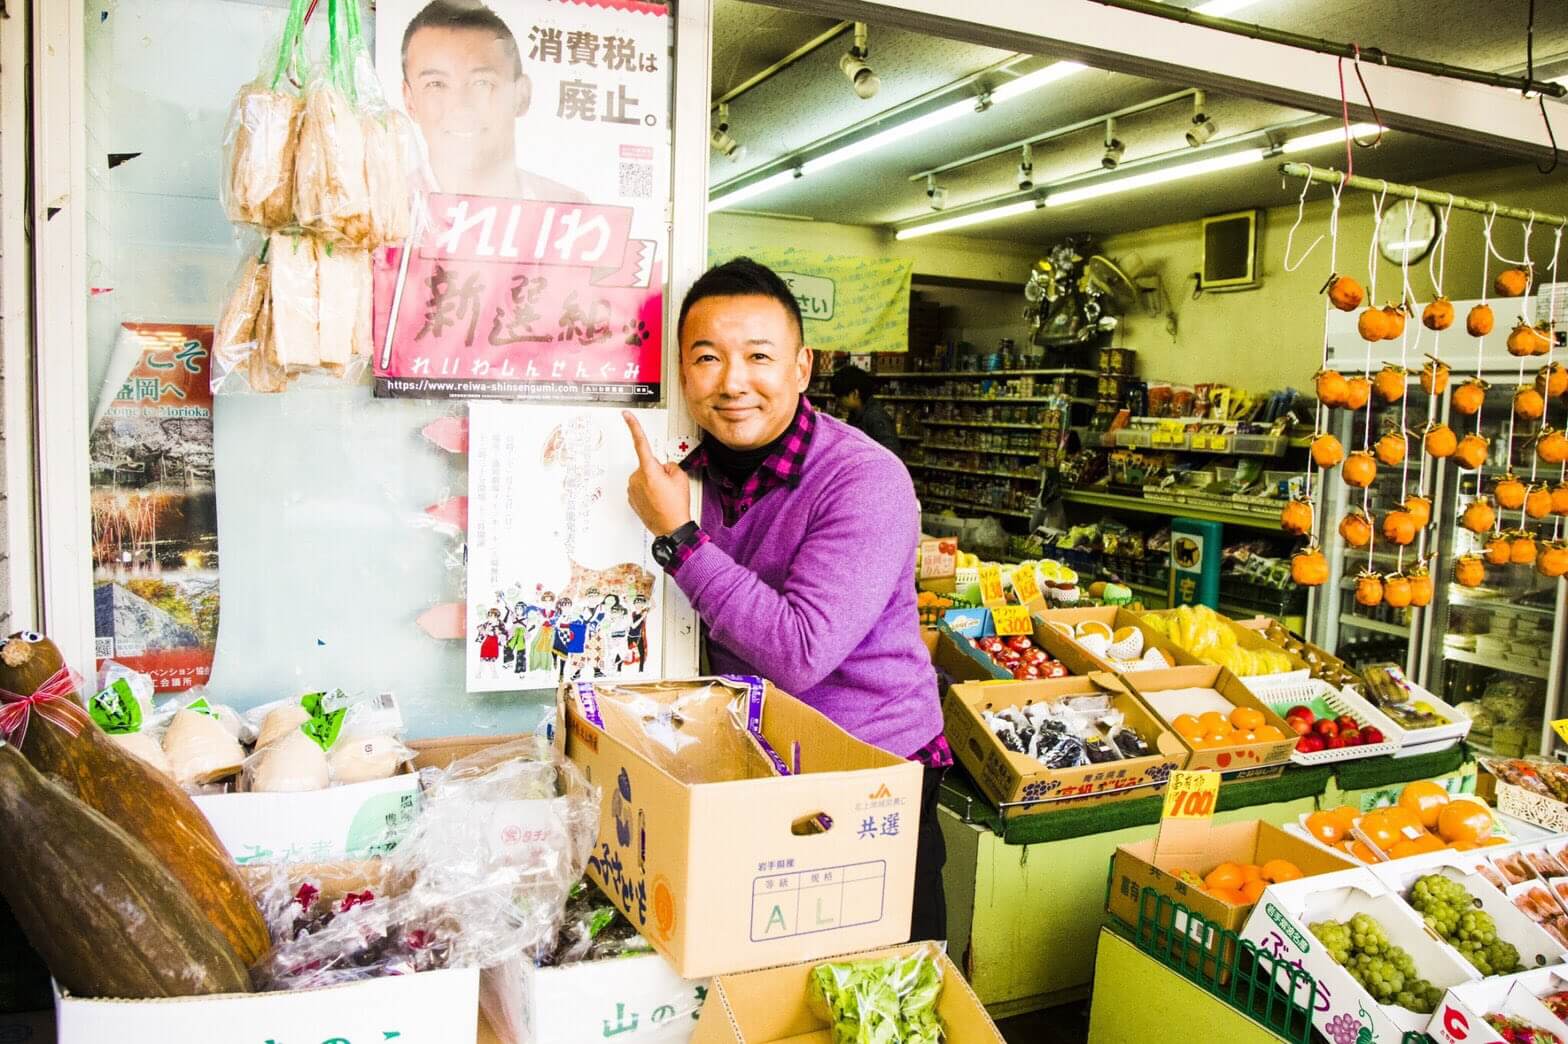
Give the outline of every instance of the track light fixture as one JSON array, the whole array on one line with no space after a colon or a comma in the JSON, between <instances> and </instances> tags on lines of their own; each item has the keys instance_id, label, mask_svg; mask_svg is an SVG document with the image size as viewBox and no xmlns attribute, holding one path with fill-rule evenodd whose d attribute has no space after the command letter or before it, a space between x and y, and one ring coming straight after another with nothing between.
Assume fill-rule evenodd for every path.
<instances>
[{"instance_id":1,"label":"track light fixture","mask_svg":"<svg viewBox=\"0 0 1568 1044\"><path fill-rule=\"evenodd\" d=\"M1115 169L1119 164L1125 152L1125 144L1116 137L1116 123L1114 119L1106 120L1104 143L1105 149L1101 162L1102 167L1108 170Z\"/></svg>"},{"instance_id":2,"label":"track light fixture","mask_svg":"<svg viewBox=\"0 0 1568 1044\"><path fill-rule=\"evenodd\" d=\"M1195 148L1205 144L1217 132L1217 126L1213 119L1206 113L1206 98L1204 92L1200 90L1194 93L1194 112L1190 127L1186 133L1185 138L1188 145Z\"/></svg>"},{"instance_id":3,"label":"track light fixture","mask_svg":"<svg viewBox=\"0 0 1568 1044\"><path fill-rule=\"evenodd\" d=\"M945 208L947 200L947 189L937 185L935 175L927 175L926 192L931 208L935 210L941 210Z\"/></svg>"},{"instance_id":4,"label":"track light fixture","mask_svg":"<svg viewBox=\"0 0 1568 1044\"><path fill-rule=\"evenodd\" d=\"M713 149L732 160L739 160L745 155L746 149L729 133L731 124L729 107L727 103L719 103L717 111L717 119L710 136L710 143Z\"/></svg>"},{"instance_id":5,"label":"track light fixture","mask_svg":"<svg viewBox=\"0 0 1568 1044\"><path fill-rule=\"evenodd\" d=\"M1022 156L1018 167L1017 186L1020 191L1026 191L1033 188L1033 177L1032 146L1026 143L1022 147Z\"/></svg>"},{"instance_id":6,"label":"track light fixture","mask_svg":"<svg viewBox=\"0 0 1568 1044\"><path fill-rule=\"evenodd\" d=\"M854 25L854 41L851 49L839 59L840 67L857 96L862 99L870 99L878 92L880 85L879 77L866 62L869 57L869 33L867 23L857 22Z\"/></svg>"}]
</instances>

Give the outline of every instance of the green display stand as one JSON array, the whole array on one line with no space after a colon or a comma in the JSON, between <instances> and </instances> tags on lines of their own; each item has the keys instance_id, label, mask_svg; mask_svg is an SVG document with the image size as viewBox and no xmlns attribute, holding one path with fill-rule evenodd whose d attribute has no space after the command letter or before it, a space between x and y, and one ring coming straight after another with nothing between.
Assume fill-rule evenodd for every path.
<instances>
[{"instance_id":1,"label":"green display stand","mask_svg":"<svg viewBox=\"0 0 1568 1044\"><path fill-rule=\"evenodd\" d=\"M1129 939L1104 928L1099 932L1094 972L1095 978L1088 1039L1093 1042L1159 1042L1163 1044L1286 1044L1284 1039L1136 948Z\"/></svg>"},{"instance_id":2,"label":"green display stand","mask_svg":"<svg viewBox=\"0 0 1568 1044\"><path fill-rule=\"evenodd\" d=\"M1126 828L1030 845L1010 844L983 824L966 823L948 807L939 814L948 852L944 878L947 899L949 948L982 1002L998 1018L1081 999L1094 977L1094 939L1103 921L1109 860L1117 846L1151 838L1156 832L1158 809L1154 821ZM1249 806L1216 813L1215 823L1260 819L1277 825L1293 821L1316 806L1314 795L1282 802Z\"/></svg>"}]
</instances>

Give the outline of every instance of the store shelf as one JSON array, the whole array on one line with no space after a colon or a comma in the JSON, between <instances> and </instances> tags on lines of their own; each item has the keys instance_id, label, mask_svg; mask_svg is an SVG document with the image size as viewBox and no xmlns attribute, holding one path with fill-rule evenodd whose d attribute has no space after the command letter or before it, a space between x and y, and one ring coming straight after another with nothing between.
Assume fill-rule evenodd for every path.
<instances>
[{"instance_id":1,"label":"store shelf","mask_svg":"<svg viewBox=\"0 0 1568 1044\"><path fill-rule=\"evenodd\" d=\"M901 441L914 442L921 442L924 440L924 436L920 435L899 433L897 436Z\"/></svg>"},{"instance_id":2,"label":"store shelf","mask_svg":"<svg viewBox=\"0 0 1568 1044\"><path fill-rule=\"evenodd\" d=\"M1277 515L1251 514L1213 510L1191 505L1175 504L1122 495L1085 490L1071 490L1063 493L1062 497L1067 502L1098 506L1170 517L1182 517L1279 532L1279 521Z\"/></svg>"},{"instance_id":3,"label":"store shelf","mask_svg":"<svg viewBox=\"0 0 1568 1044\"><path fill-rule=\"evenodd\" d=\"M1484 657L1474 652L1451 647L1445 644L1441 653L1444 659L1476 665L1506 672L1545 680L1549 674L1546 670L1507 664L1500 662L1497 657Z\"/></svg>"},{"instance_id":4,"label":"store shelf","mask_svg":"<svg viewBox=\"0 0 1568 1044\"><path fill-rule=\"evenodd\" d=\"M1451 585L1449 599L1451 604L1494 612L1513 612L1536 616L1554 617L1556 612L1553 608L1538 606L1512 600L1516 595L1499 592L1492 598L1465 597L1457 592L1465 591L1473 595L1475 591L1483 589L1459 588L1455 585Z\"/></svg>"},{"instance_id":5,"label":"store shelf","mask_svg":"<svg viewBox=\"0 0 1568 1044\"><path fill-rule=\"evenodd\" d=\"M989 379L1022 376L1097 376L1099 371L1079 368L1050 368L1046 369L1026 369L983 371L927 371L884 373L875 374L880 380L957 378L968 379Z\"/></svg>"},{"instance_id":6,"label":"store shelf","mask_svg":"<svg viewBox=\"0 0 1568 1044\"><path fill-rule=\"evenodd\" d=\"M980 447L928 442L924 445L929 449L962 452L975 452L1003 454L1033 458L1037 458L1041 452L1039 448L1026 450L1004 449L989 449Z\"/></svg>"},{"instance_id":7,"label":"store shelf","mask_svg":"<svg viewBox=\"0 0 1568 1044\"><path fill-rule=\"evenodd\" d=\"M1340 624L1361 629L1403 637L1408 637L1410 633L1409 627L1344 613L1339 616Z\"/></svg>"},{"instance_id":8,"label":"store shelf","mask_svg":"<svg viewBox=\"0 0 1568 1044\"><path fill-rule=\"evenodd\" d=\"M977 514L991 514L1004 515L1027 519L1032 517L1032 512L977 504L971 501L964 501L933 495L919 494L918 498L922 504L935 504L965 509Z\"/></svg>"},{"instance_id":9,"label":"store shelf","mask_svg":"<svg viewBox=\"0 0 1568 1044\"><path fill-rule=\"evenodd\" d=\"M982 476L988 476L1037 481L1042 477L1037 473L1013 472L998 470L983 470L922 462L906 462L908 467Z\"/></svg>"},{"instance_id":10,"label":"store shelf","mask_svg":"<svg viewBox=\"0 0 1568 1044\"><path fill-rule=\"evenodd\" d=\"M920 418L920 423L929 426L971 427L982 428L1013 429L1039 431L1043 428L1041 424L1000 423L978 420L974 421Z\"/></svg>"},{"instance_id":11,"label":"store shelf","mask_svg":"<svg viewBox=\"0 0 1568 1044\"><path fill-rule=\"evenodd\" d=\"M1044 404L1054 401L1054 397L1018 397L1010 396L989 398L983 397L953 397L947 396L937 397L926 395L896 395L880 394L876 397L883 401L929 402L954 402L993 405L1026 404ZM1070 397L1069 401L1076 403L1095 403L1095 399L1083 397Z\"/></svg>"}]
</instances>

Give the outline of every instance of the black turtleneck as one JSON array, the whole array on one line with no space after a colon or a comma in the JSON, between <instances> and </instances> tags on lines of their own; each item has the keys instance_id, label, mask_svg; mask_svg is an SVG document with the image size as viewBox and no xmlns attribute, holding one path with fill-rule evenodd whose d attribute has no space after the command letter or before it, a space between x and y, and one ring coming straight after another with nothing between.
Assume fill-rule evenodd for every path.
<instances>
[{"instance_id":1,"label":"black turtleneck","mask_svg":"<svg viewBox=\"0 0 1568 1044\"><path fill-rule=\"evenodd\" d=\"M762 446L750 449L736 449L728 446L710 433L704 438L709 466L734 487L739 488L752 476L765 460L779 448L794 426L794 418L774 440ZM801 407L797 406L796 417Z\"/></svg>"}]
</instances>

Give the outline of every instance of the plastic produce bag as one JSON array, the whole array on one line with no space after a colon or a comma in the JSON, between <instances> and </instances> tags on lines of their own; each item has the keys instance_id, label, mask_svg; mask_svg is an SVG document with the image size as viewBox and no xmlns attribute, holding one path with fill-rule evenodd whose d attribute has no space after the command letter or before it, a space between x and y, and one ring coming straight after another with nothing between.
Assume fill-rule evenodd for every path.
<instances>
[{"instance_id":1,"label":"plastic produce bag","mask_svg":"<svg viewBox=\"0 0 1568 1044\"><path fill-rule=\"evenodd\" d=\"M270 314L266 316L270 270L263 262L260 251L256 251L245 259L232 286L223 311L215 328L210 380L213 392L221 392L229 382L230 373L243 373L246 380L250 380L250 361L260 343L270 333ZM280 389L255 388L259 391ZM261 327L265 320L268 329Z\"/></svg>"},{"instance_id":2,"label":"plastic produce bag","mask_svg":"<svg viewBox=\"0 0 1568 1044\"><path fill-rule=\"evenodd\" d=\"M365 139L359 116L341 83L324 74L307 88L300 127L295 176L295 212L300 225L335 239L357 242L368 237L370 198L365 169Z\"/></svg>"},{"instance_id":3,"label":"plastic produce bag","mask_svg":"<svg viewBox=\"0 0 1568 1044\"><path fill-rule=\"evenodd\" d=\"M274 69L241 88L232 102L224 133L224 177L219 189L229 220L270 230L294 224L295 155L304 103L287 76L299 63L306 0L294 0L284 31Z\"/></svg>"},{"instance_id":4,"label":"plastic produce bag","mask_svg":"<svg viewBox=\"0 0 1568 1044\"><path fill-rule=\"evenodd\" d=\"M850 962L833 962L816 965L808 980L812 1014L829 1023L834 1044L939 1044L944 1037L936 1009L942 985L942 968L936 947L928 944L905 956Z\"/></svg>"}]
</instances>

